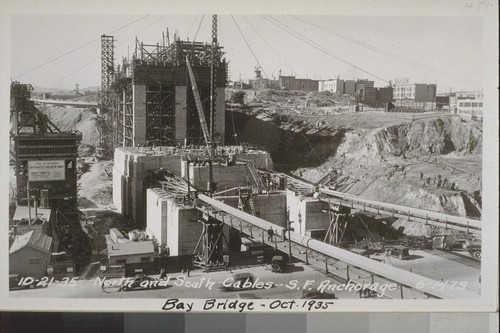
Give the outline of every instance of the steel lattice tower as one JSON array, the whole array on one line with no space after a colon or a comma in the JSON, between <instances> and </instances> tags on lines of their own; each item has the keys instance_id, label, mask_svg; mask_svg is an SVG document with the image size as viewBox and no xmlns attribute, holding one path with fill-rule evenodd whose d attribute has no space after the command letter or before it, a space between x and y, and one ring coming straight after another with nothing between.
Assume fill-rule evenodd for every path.
<instances>
[{"instance_id":1,"label":"steel lattice tower","mask_svg":"<svg viewBox=\"0 0 500 333\"><path fill-rule=\"evenodd\" d=\"M216 74L218 62L219 61L218 56L217 26L217 25L217 15L212 15L212 36L211 51L210 68L211 72L210 103L210 130L209 128L212 145L215 138L215 114L217 94L217 79Z\"/></svg>"},{"instance_id":2,"label":"steel lattice tower","mask_svg":"<svg viewBox=\"0 0 500 333\"><path fill-rule=\"evenodd\" d=\"M112 80L114 72L114 36L101 35L101 95L101 103L102 111L107 110L111 106L110 93L110 87Z\"/></svg>"}]
</instances>

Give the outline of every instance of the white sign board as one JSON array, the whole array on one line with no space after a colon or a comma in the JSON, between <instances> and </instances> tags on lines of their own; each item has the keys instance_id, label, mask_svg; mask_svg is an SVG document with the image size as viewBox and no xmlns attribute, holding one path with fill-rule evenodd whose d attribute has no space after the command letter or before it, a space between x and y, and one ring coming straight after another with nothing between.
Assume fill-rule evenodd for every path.
<instances>
[{"instance_id":1,"label":"white sign board","mask_svg":"<svg viewBox=\"0 0 500 333\"><path fill-rule=\"evenodd\" d=\"M28 177L29 181L52 181L65 180L65 165L63 160L53 160L49 161L28 161Z\"/></svg>"}]
</instances>

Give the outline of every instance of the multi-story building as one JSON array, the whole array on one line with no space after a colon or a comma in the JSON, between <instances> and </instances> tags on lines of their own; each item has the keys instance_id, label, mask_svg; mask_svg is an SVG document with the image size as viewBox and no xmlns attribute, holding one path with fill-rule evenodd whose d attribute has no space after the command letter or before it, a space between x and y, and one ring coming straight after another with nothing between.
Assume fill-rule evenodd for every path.
<instances>
[{"instance_id":1,"label":"multi-story building","mask_svg":"<svg viewBox=\"0 0 500 333\"><path fill-rule=\"evenodd\" d=\"M457 114L461 116L471 117L481 119L483 118L483 102L482 100L472 99L459 99L457 103Z\"/></svg>"},{"instance_id":2,"label":"multi-story building","mask_svg":"<svg viewBox=\"0 0 500 333\"><path fill-rule=\"evenodd\" d=\"M319 92L328 91L332 93L343 94L344 92L344 80L340 79L331 79L329 80L319 81L318 84L318 90Z\"/></svg>"},{"instance_id":3,"label":"multi-story building","mask_svg":"<svg viewBox=\"0 0 500 333\"><path fill-rule=\"evenodd\" d=\"M437 86L436 84L404 84L395 86L394 97L395 100L407 100L415 102L435 102Z\"/></svg>"},{"instance_id":4,"label":"multi-story building","mask_svg":"<svg viewBox=\"0 0 500 333\"><path fill-rule=\"evenodd\" d=\"M342 93L347 94L353 96L357 95L356 94L356 81L352 80L345 80L344 83L344 92Z\"/></svg>"},{"instance_id":5,"label":"multi-story building","mask_svg":"<svg viewBox=\"0 0 500 333\"><path fill-rule=\"evenodd\" d=\"M458 92L450 93L449 98L449 107L450 113L458 114L464 116L466 116L482 118L483 104L483 91L462 91Z\"/></svg>"},{"instance_id":6,"label":"multi-story building","mask_svg":"<svg viewBox=\"0 0 500 333\"><path fill-rule=\"evenodd\" d=\"M294 76L284 76L280 75L278 80L280 88L286 90L291 90L314 91L318 91L319 81L310 79L299 79Z\"/></svg>"},{"instance_id":7,"label":"multi-story building","mask_svg":"<svg viewBox=\"0 0 500 333\"><path fill-rule=\"evenodd\" d=\"M359 95L358 96L361 102L368 105L375 107L380 107L384 106L387 102L391 102L393 99L393 87L374 88L376 87L365 87L364 89L358 90Z\"/></svg>"},{"instance_id":8,"label":"multi-story building","mask_svg":"<svg viewBox=\"0 0 500 333\"><path fill-rule=\"evenodd\" d=\"M416 83L412 84L405 82L401 82L403 83L396 84L394 90L394 103L398 106L406 107L410 107L415 109L419 109L423 111L434 110L436 109L436 100L437 84L420 84Z\"/></svg>"}]
</instances>

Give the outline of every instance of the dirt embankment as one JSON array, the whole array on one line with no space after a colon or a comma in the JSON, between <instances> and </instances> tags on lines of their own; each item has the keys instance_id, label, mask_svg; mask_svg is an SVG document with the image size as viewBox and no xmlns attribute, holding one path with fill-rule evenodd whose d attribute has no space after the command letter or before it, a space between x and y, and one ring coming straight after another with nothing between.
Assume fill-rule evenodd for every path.
<instances>
[{"instance_id":1,"label":"dirt embankment","mask_svg":"<svg viewBox=\"0 0 500 333\"><path fill-rule=\"evenodd\" d=\"M37 106L42 113L46 114L53 123L62 131L71 131L76 130L82 133L82 143L86 145L91 145L95 146L99 135L95 121L96 117L95 113L86 108L79 108L55 106L40 105L42 106Z\"/></svg>"}]
</instances>

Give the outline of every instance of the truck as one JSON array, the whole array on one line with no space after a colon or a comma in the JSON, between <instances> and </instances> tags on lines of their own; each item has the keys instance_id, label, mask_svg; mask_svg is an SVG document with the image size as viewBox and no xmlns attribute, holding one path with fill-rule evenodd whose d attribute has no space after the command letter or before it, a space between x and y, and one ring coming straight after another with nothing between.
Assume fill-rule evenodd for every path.
<instances>
[{"instance_id":1,"label":"truck","mask_svg":"<svg viewBox=\"0 0 500 333\"><path fill-rule=\"evenodd\" d=\"M399 245L394 245L396 246L387 247L386 250L386 255L389 256L396 257L401 260L407 260L410 256L408 247Z\"/></svg>"},{"instance_id":2,"label":"truck","mask_svg":"<svg viewBox=\"0 0 500 333\"><path fill-rule=\"evenodd\" d=\"M465 245L466 242L473 242L475 238L473 235L465 233L453 233L445 235L435 236L432 241L433 249L440 249L448 251L453 250L466 250Z\"/></svg>"}]
</instances>

